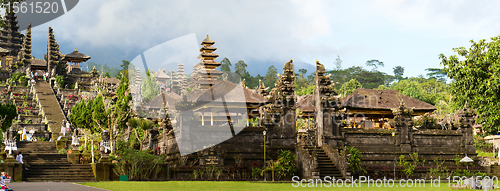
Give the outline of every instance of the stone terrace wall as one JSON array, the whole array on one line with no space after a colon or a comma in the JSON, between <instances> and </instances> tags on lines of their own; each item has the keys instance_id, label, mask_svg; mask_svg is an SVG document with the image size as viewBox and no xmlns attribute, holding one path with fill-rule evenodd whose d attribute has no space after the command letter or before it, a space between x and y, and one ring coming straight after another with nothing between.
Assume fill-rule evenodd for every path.
<instances>
[{"instance_id":1,"label":"stone terrace wall","mask_svg":"<svg viewBox=\"0 0 500 191\"><path fill-rule=\"evenodd\" d=\"M457 154L462 157L466 154L464 144L463 144L465 135L459 130L447 130L429 129L414 131L410 131L410 140L411 152L403 152L401 146L400 141L399 132L395 130L375 129L345 129L346 145L354 147L360 151L363 157L362 162L362 166L390 166L394 164L394 154L397 161L400 155L407 155L411 153L418 153L420 158L426 160L426 165L434 165L433 160L437 157L441 160L446 160L445 165L455 165L454 160ZM476 152L469 152L467 156L471 157L476 156ZM395 132L395 137L392 137L392 132Z\"/></svg>"}]
</instances>

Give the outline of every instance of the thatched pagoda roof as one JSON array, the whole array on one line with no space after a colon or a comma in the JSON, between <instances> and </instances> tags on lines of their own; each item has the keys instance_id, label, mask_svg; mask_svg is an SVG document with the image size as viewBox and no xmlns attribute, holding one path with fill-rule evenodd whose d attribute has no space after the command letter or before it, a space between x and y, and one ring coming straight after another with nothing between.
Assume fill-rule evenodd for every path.
<instances>
[{"instance_id":1,"label":"thatched pagoda roof","mask_svg":"<svg viewBox=\"0 0 500 191\"><path fill-rule=\"evenodd\" d=\"M223 97L226 103L247 103L262 104L267 103L265 99L262 95L255 93L250 90L232 82L228 81L214 81L218 82L210 88L206 89L196 89L191 92L187 96L188 101L205 102L211 102L215 100L220 99Z\"/></svg>"},{"instance_id":2,"label":"thatched pagoda roof","mask_svg":"<svg viewBox=\"0 0 500 191\"><path fill-rule=\"evenodd\" d=\"M414 98L404 95L400 93L395 90L384 90L362 89L357 89L356 91L349 95L343 98L341 102L343 108L351 109L366 110L389 110L400 107L401 100L402 102L403 100L407 108L413 108L414 111L430 112L436 110L434 106L430 104Z\"/></svg>"},{"instance_id":3,"label":"thatched pagoda roof","mask_svg":"<svg viewBox=\"0 0 500 191\"><path fill-rule=\"evenodd\" d=\"M47 62L45 60L39 59L32 59L31 61L31 65L34 66L47 66Z\"/></svg>"},{"instance_id":4,"label":"thatched pagoda roof","mask_svg":"<svg viewBox=\"0 0 500 191\"><path fill-rule=\"evenodd\" d=\"M169 93L165 93L165 99L167 103L167 109L174 110L175 110L175 103L176 103L182 99L182 97L175 93L171 92ZM163 108L163 100L161 92L160 94L150 101L144 105L142 106L149 106L149 108L158 109Z\"/></svg>"},{"instance_id":5,"label":"thatched pagoda roof","mask_svg":"<svg viewBox=\"0 0 500 191\"><path fill-rule=\"evenodd\" d=\"M301 110L302 112L306 112L310 113L314 112L314 107L312 103L313 98L312 95L305 95L301 96L298 96L298 98L296 104L296 108Z\"/></svg>"},{"instance_id":6,"label":"thatched pagoda roof","mask_svg":"<svg viewBox=\"0 0 500 191\"><path fill-rule=\"evenodd\" d=\"M71 53L65 55L63 59L64 61L73 62L84 62L90 59L91 57L87 55L81 53L77 51L76 47L75 49L76 50Z\"/></svg>"}]
</instances>

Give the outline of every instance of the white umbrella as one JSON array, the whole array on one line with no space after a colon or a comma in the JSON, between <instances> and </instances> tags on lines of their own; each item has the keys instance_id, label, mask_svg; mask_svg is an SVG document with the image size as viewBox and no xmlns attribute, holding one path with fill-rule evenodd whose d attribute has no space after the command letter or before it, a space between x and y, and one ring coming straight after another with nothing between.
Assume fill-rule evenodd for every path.
<instances>
[{"instance_id":1,"label":"white umbrella","mask_svg":"<svg viewBox=\"0 0 500 191\"><path fill-rule=\"evenodd\" d=\"M461 162L465 163L472 162L474 161L469 157L467 155L458 162ZM467 165L467 170L468 168L468 163Z\"/></svg>"}]
</instances>

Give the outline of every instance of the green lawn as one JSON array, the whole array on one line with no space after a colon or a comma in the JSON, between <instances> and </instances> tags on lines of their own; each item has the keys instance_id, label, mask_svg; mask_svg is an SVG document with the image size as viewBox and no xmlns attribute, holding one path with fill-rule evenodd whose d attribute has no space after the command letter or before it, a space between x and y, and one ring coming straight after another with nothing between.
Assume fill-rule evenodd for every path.
<instances>
[{"instance_id":1,"label":"green lawn","mask_svg":"<svg viewBox=\"0 0 500 191\"><path fill-rule=\"evenodd\" d=\"M138 182L130 181L126 182L114 181L109 182L96 182L80 183L83 185L96 187L111 190L121 191L134 190L132 191L141 190L155 191L166 190L194 190L198 191L213 190L271 190L275 191L282 190L355 190L385 191L414 190L438 191L443 190L449 191L454 189L449 188L447 182L441 182L440 187L432 186L428 183L419 187L401 188L397 182L391 187L373 187L372 184L369 188L367 184L361 184L361 187L340 187L342 188L334 187L321 187L317 188L313 187L293 187L291 183L278 183L248 182L226 181L175 181L153 182Z\"/></svg>"}]
</instances>

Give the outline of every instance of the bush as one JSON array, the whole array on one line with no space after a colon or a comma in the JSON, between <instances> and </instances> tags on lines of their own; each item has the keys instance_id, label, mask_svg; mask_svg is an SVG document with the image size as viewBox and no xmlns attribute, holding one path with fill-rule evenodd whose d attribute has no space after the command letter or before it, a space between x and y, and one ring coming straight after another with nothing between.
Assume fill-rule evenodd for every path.
<instances>
[{"instance_id":1,"label":"bush","mask_svg":"<svg viewBox=\"0 0 500 191\"><path fill-rule=\"evenodd\" d=\"M65 81L64 80L63 76L57 75L56 78L56 82L59 88L64 88Z\"/></svg>"},{"instance_id":2,"label":"bush","mask_svg":"<svg viewBox=\"0 0 500 191\"><path fill-rule=\"evenodd\" d=\"M277 170L277 177L279 178L289 176L293 176L297 172L296 163L296 158L294 154L291 151L287 150L281 150L281 152L278 157L279 166Z\"/></svg>"},{"instance_id":3,"label":"bush","mask_svg":"<svg viewBox=\"0 0 500 191\"><path fill-rule=\"evenodd\" d=\"M10 79L9 78L7 83L12 86L15 84L21 86L26 86L28 81L28 80L25 74L21 72L17 72L13 74L12 75Z\"/></svg>"},{"instance_id":4,"label":"bush","mask_svg":"<svg viewBox=\"0 0 500 191\"><path fill-rule=\"evenodd\" d=\"M351 169L354 174L362 174L366 173L366 170L361 167L362 156L361 156L360 152L356 148L348 146L346 148L348 156L348 161Z\"/></svg>"},{"instance_id":5,"label":"bush","mask_svg":"<svg viewBox=\"0 0 500 191\"><path fill-rule=\"evenodd\" d=\"M158 156L151 154L147 151L141 151L133 149L127 148L122 151L119 156L120 165L124 163L127 163L129 167L128 170L128 174L130 179L147 179L151 177L156 177L161 169L161 165L164 161L164 156Z\"/></svg>"}]
</instances>

